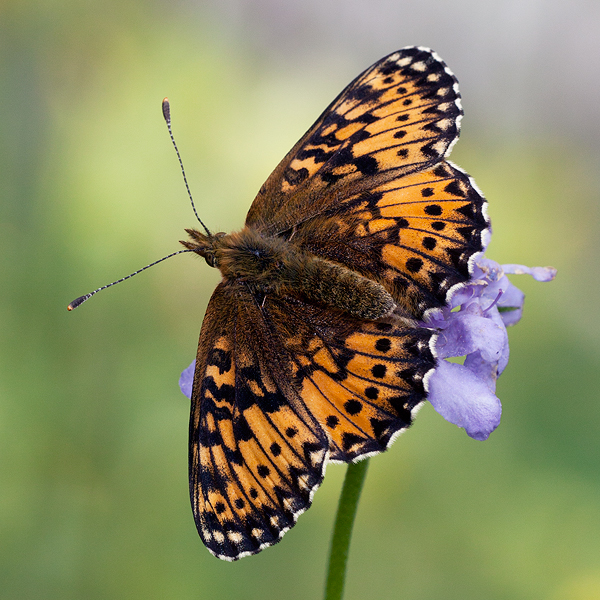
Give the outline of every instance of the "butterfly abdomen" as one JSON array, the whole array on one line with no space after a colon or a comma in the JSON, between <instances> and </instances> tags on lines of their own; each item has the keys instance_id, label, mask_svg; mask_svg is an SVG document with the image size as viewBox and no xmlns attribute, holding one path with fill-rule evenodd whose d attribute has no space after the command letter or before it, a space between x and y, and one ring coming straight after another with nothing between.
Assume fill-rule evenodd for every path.
<instances>
[{"instance_id":1,"label":"butterfly abdomen","mask_svg":"<svg viewBox=\"0 0 600 600\"><path fill-rule=\"evenodd\" d=\"M314 303L338 309L360 319L375 320L390 314L396 305L391 295L378 283L342 265L315 256L277 236L267 237L247 226L239 232L207 239L201 234L203 240L199 243L198 236L191 234L198 244L186 242L186 247L195 249L202 256L210 255L210 264L219 268L225 279L245 282L256 290L269 294L298 296Z\"/></svg>"},{"instance_id":2,"label":"butterfly abdomen","mask_svg":"<svg viewBox=\"0 0 600 600\"><path fill-rule=\"evenodd\" d=\"M311 255L305 262L302 269L297 273L297 289L301 290L306 297L316 302L337 308L360 319L375 320L388 315L392 312L396 305L391 295L379 284L343 266Z\"/></svg>"}]
</instances>

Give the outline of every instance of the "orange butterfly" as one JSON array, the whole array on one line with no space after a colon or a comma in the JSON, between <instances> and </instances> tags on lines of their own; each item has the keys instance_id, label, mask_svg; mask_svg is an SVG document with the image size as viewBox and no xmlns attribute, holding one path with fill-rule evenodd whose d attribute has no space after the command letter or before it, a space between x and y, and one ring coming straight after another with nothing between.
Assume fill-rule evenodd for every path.
<instances>
[{"instance_id":1,"label":"orange butterfly","mask_svg":"<svg viewBox=\"0 0 600 600\"><path fill-rule=\"evenodd\" d=\"M220 559L236 560L276 543L310 505L328 462L350 462L381 452L411 423L413 413L426 398L428 378L437 364L433 349L434 330L418 325L427 310L445 305L450 290L470 279L470 259L483 250L482 234L488 227L484 199L468 175L444 159L457 139L462 112L457 81L442 60L428 48L408 47L379 60L347 86L276 168L256 196L241 232L214 235L189 229L190 240L181 243L221 271L223 278L210 300L200 335L192 394L189 461L191 502L198 531L207 548Z\"/></svg>"}]
</instances>

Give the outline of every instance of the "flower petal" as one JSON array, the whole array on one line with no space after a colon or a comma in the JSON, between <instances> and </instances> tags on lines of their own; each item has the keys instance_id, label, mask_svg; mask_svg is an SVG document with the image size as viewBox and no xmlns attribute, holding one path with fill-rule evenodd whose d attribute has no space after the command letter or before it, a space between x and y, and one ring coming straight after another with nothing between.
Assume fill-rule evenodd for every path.
<instances>
[{"instance_id":1,"label":"flower petal","mask_svg":"<svg viewBox=\"0 0 600 600\"><path fill-rule=\"evenodd\" d=\"M476 376L479 379L484 382L492 393L495 393L496 386L496 382L498 375L498 363L485 360L482 356L481 352L475 352L466 356L463 366Z\"/></svg>"},{"instance_id":2,"label":"flower petal","mask_svg":"<svg viewBox=\"0 0 600 600\"><path fill-rule=\"evenodd\" d=\"M481 351L485 359L489 361L499 360L505 341L504 327L500 327L489 318L472 314L453 313L448 326L445 330L441 331L436 342L436 352L441 359L452 356L462 356L470 354L476 351Z\"/></svg>"},{"instance_id":3,"label":"flower petal","mask_svg":"<svg viewBox=\"0 0 600 600\"><path fill-rule=\"evenodd\" d=\"M503 293L498 302L498 306L511 307L518 308L522 308L525 296L525 295L521 290L511 283L510 283L503 289Z\"/></svg>"},{"instance_id":4,"label":"flower petal","mask_svg":"<svg viewBox=\"0 0 600 600\"><path fill-rule=\"evenodd\" d=\"M501 319L505 326L511 326L516 324L521 319L525 295L522 291L511 283L510 283L499 300L497 304Z\"/></svg>"},{"instance_id":5,"label":"flower petal","mask_svg":"<svg viewBox=\"0 0 600 600\"><path fill-rule=\"evenodd\" d=\"M498 377L506 367L508 363L509 355L509 343L508 334L504 323L501 315L497 307L494 308L489 315L492 320L502 329L504 337L504 343L500 358L498 360Z\"/></svg>"},{"instance_id":6,"label":"flower petal","mask_svg":"<svg viewBox=\"0 0 600 600\"><path fill-rule=\"evenodd\" d=\"M536 281L545 282L553 280L557 273L557 269L552 267L529 267L517 264L505 264L501 266L505 273L512 274L530 274Z\"/></svg>"},{"instance_id":7,"label":"flower petal","mask_svg":"<svg viewBox=\"0 0 600 600\"><path fill-rule=\"evenodd\" d=\"M500 423L501 411L501 404L499 400L490 390L486 384L467 368L462 365L441 360L429 380L429 394L428 398L435 410L448 421L464 428L469 436L477 440L485 440Z\"/></svg>"},{"instance_id":8,"label":"flower petal","mask_svg":"<svg viewBox=\"0 0 600 600\"><path fill-rule=\"evenodd\" d=\"M503 275L503 269L497 262L482 256L475 264L473 271L472 280L487 280L488 283L499 280Z\"/></svg>"},{"instance_id":9,"label":"flower petal","mask_svg":"<svg viewBox=\"0 0 600 600\"><path fill-rule=\"evenodd\" d=\"M194 360L181 374L179 381L179 385L181 390L184 395L191 399L193 384L195 369L195 365L196 361Z\"/></svg>"},{"instance_id":10,"label":"flower petal","mask_svg":"<svg viewBox=\"0 0 600 600\"><path fill-rule=\"evenodd\" d=\"M452 310L462 305L467 303L472 299L481 295L485 290L486 282L479 280L472 280L467 284L455 290L450 299L448 305Z\"/></svg>"}]
</instances>

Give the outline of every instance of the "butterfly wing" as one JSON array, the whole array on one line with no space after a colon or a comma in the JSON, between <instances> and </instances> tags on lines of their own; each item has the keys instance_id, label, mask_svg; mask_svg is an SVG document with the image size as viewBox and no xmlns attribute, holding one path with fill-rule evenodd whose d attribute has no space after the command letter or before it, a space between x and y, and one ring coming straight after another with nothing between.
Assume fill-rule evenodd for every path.
<instances>
[{"instance_id":1,"label":"butterfly wing","mask_svg":"<svg viewBox=\"0 0 600 600\"><path fill-rule=\"evenodd\" d=\"M328 459L347 462L384 450L410 423L414 411L426 397L427 378L435 366L431 329L410 326L402 316L422 317L427 309L443 305L450 290L468 280L473 256L484 248L488 226L484 201L469 177L444 159L457 137L462 113L456 79L435 53L424 48L407 48L382 59L353 81L335 100L274 171L260 191L248 213L246 224L266 236L281 236L300 249L344 265L383 284L398 302L397 314L378 322L361 321L329 308L307 304L299 297L264 295L242 283L220 283L211 300L200 336L190 421L190 490L197 527L205 544L216 555L230 561L255 552L278 541L310 503Z\"/></svg>"},{"instance_id":2,"label":"butterfly wing","mask_svg":"<svg viewBox=\"0 0 600 600\"><path fill-rule=\"evenodd\" d=\"M400 50L378 61L349 84L322 114L316 122L284 158L262 187L247 215L246 224L269 234L280 233L321 212L349 195L410 173L424 170L438 162L446 155L458 135L462 112L456 79L441 59L429 49L412 47Z\"/></svg>"},{"instance_id":3,"label":"butterfly wing","mask_svg":"<svg viewBox=\"0 0 600 600\"><path fill-rule=\"evenodd\" d=\"M198 531L207 548L220 559L233 560L254 553L278 541L310 504L314 492L322 480L328 446L327 437L293 385L285 350L264 321L256 300L242 283L220 283L209 304L200 335L192 397L189 464L191 503Z\"/></svg>"},{"instance_id":4,"label":"butterfly wing","mask_svg":"<svg viewBox=\"0 0 600 600\"><path fill-rule=\"evenodd\" d=\"M350 196L322 214L303 223L295 229L291 242L313 254L344 265L382 283L407 314L421 319L427 310L442 306L447 302L449 293L469 279L474 257L484 250L488 240L489 224L486 213L487 204L469 176L450 163L443 161L432 168L409 174Z\"/></svg>"},{"instance_id":5,"label":"butterfly wing","mask_svg":"<svg viewBox=\"0 0 600 600\"><path fill-rule=\"evenodd\" d=\"M376 322L360 320L337 311L308 304L296 298L266 295L261 304L263 317L278 339L282 340L286 350L294 385L306 406L329 437L330 461L348 462L381 452L389 446L398 434L411 424L413 413L425 399L427 378L436 365L431 343L436 332L425 328L412 326L393 315L388 319Z\"/></svg>"}]
</instances>

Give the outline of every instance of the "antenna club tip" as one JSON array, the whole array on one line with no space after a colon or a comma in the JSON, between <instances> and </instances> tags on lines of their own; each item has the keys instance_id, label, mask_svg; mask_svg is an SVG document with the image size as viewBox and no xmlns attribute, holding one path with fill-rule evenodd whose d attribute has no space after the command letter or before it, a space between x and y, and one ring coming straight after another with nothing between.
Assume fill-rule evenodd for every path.
<instances>
[{"instance_id":1,"label":"antenna club tip","mask_svg":"<svg viewBox=\"0 0 600 600\"><path fill-rule=\"evenodd\" d=\"M83 296L79 297L71 302L67 307L68 312L73 310L79 306L86 300L91 296L89 295L85 296Z\"/></svg>"},{"instance_id":2,"label":"antenna club tip","mask_svg":"<svg viewBox=\"0 0 600 600\"><path fill-rule=\"evenodd\" d=\"M169 123L170 121L170 105L169 101L167 97L165 97L162 102L162 108L163 116L166 122Z\"/></svg>"}]
</instances>

